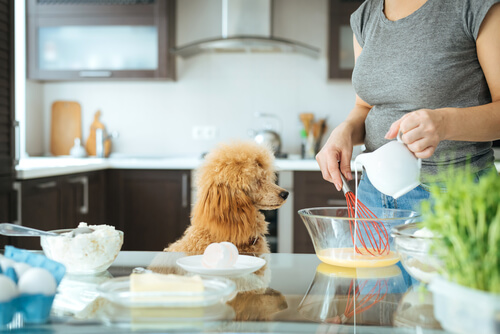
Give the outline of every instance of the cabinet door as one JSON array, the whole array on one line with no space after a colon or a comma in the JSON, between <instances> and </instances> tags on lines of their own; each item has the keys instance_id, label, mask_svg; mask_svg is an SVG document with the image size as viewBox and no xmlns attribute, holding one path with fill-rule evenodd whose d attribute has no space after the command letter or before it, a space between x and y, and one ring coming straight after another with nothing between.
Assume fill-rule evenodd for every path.
<instances>
[{"instance_id":1,"label":"cabinet door","mask_svg":"<svg viewBox=\"0 0 500 334\"><path fill-rule=\"evenodd\" d=\"M170 56L168 49L173 45L175 1L171 0L123 4L97 4L93 2L75 1L65 3L50 1L44 4L34 0L29 0L27 10L28 78L39 80L89 80L117 78L175 78L174 56Z\"/></svg>"},{"instance_id":2,"label":"cabinet door","mask_svg":"<svg viewBox=\"0 0 500 334\"><path fill-rule=\"evenodd\" d=\"M53 178L44 178L21 181L21 214L20 221L22 225L43 230L51 230L60 229L65 227L64 216L64 194L60 182L60 178L55 177ZM39 237L15 237L14 244L18 247L28 249L41 249Z\"/></svg>"},{"instance_id":3,"label":"cabinet door","mask_svg":"<svg viewBox=\"0 0 500 334\"><path fill-rule=\"evenodd\" d=\"M336 189L334 185L326 181L322 178L322 174L319 172L294 172L294 232L293 249L294 253L314 253L314 248L308 232L300 217L297 212L302 209L316 207L345 207L347 204L343 192ZM349 185L354 192L355 186L355 181L348 181Z\"/></svg>"},{"instance_id":4,"label":"cabinet door","mask_svg":"<svg viewBox=\"0 0 500 334\"><path fill-rule=\"evenodd\" d=\"M153 170L110 170L108 176L107 194L110 207L108 221L124 232L124 244L122 250L161 251L170 243L178 239L183 233L189 223L190 207L190 171L174 170L163 171Z\"/></svg>"},{"instance_id":5,"label":"cabinet door","mask_svg":"<svg viewBox=\"0 0 500 334\"><path fill-rule=\"evenodd\" d=\"M15 143L13 127L14 123L14 20L14 2L7 0L0 0L0 103L0 222L14 222L16 218L15 215L15 194L13 190L15 151ZM0 236L0 249L10 242L9 238Z\"/></svg>"},{"instance_id":6,"label":"cabinet door","mask_svg":"<svg viewBox=\"0 0 500 334\"><path fill-rule=\"evenodd\" d=\"M105 199L105 186L104 171L99 171L87 173L75 174L65 177L62 181L65 193L65 203L64 207L65 213L64 228L74 228L81 222L86 222L93 225L105 224L105 210L106 206Z\"/></svg>"},{"instance_id":7,"label":"cabinet door","mask_svg":"<svg viewBox=\"0 0 500 334\"><path fill-rule=\"evenodd\" d=\"M12 186L13 181L11 177L0 177L0 223L5 222L14 222L18 218L15 216L16 210L15 206L16 204L16 193L13 191ZM0 249L3 249L5 245L12 243L12 238L5 237L0 235Z\"/></svg>"},{"instance_id":8,"label":"cabinet door","mask_svg":"<svg viewBox=\"0 0 500 334\"><path fill-rule=\"evenodd\" d=\"M354 66L353 33L350 26L350 15L361 5L364 0L330 0L329 29L329 78L351 78Z\"/></svg>"}]
</instances>

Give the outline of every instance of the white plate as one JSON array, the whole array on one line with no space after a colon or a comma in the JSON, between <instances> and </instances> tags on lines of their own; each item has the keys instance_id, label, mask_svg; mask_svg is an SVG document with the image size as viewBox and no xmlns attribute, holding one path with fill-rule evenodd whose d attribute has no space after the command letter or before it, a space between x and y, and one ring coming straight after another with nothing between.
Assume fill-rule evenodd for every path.
<instances>
[{"instance_id":1,"label":"white plate","mask_svg":"<svg viewBox=\"0 0 500 334\"><path fill-rule=\"evenodd\" d=\"M236 288L235 283L231 280L220 277L202 277L202 281L204 286L204 291L198 292L185 292L181 291L171 292L157 292L153 291L145 292L130 292L130 281L129 276L112 279L98 286L98 291L100 295L110 301L126 307L133 307L137 308L148 307L196 307L212 305L220 302L224 303L234 297Z\"/></svg>"},{"instance_id":2,"label":"white plate","mask_svg":"<svg viewBox=\"0 0 500 334\"><path fill-rule=\"evenodd\" d=\"M264 266L266 262L264 259L257 257L245 255L239 255L237 260L234 266L229 268L207 268L202 265L202 255L197 255L180 258L176 262L179 266L185 270L194 273L205 275L232 277L236 277L255 272L256 271Z\"/></svg>"}]
</instances>

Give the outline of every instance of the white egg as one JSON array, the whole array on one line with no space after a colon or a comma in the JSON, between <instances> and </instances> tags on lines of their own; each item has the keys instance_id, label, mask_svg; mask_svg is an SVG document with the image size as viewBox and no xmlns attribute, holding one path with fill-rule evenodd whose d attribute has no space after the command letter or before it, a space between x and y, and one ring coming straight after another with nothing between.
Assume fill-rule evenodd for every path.
<instances>
[{"instance_id":1,"label":"white egg","mask_svg":"<svg viewBox=\"0 0 500 334\"><path fill-rule=\"evenodd\" d=\"M2 270L2 272L5 272L8 267L14 267L15 261L12 260L8 258L4 257L2 258L0 258L0 266Z\"/></svg>"},{"instance_id":2,"label":"white egg","mask_svg":"<svg viewBox=\"0 0 500 334\"><path fill-rule=\"evenodd\" d=\"M11 279L6 276L2 274L0 274L0 302L5 302L9 301L18 295L18 289L15 283Z\"/></svg>"},{"instance_id":3,"label":"white egg","mask_svg":"<svg viewBox=\"0 0 500 334\"><path fill-rule=\"evenodd\" d=\"M202 257L202 264L204 267L211 268L215 268L220 260L222 256L222 248L220 244L216 243L211 243L213 244L208 245L204 252L203 256Z\"/></svg>"},{"instance_id":4,"label":"white egg","mask_svg":"<svg viewBox=\"0 0 500 334\"><path fill-rule=\"evenodd\" d=\"M239 254L238 250L236 246L230 242L221 242L220 244L228 250L229 254L229 256L228 267L232 267L236 262Z\"/></svg>"},{"instance_id":5,"label":"white egg","mask_svg":"<svg viewBox=\"0 0 500 334\"><path fill-rule=\"evenodd\" d=\"M237 248L232 243L226 242L221 243L213 243L208 246L205 250L202 259L202 266L209 268L228 268L233 266L237 260L238 252Z\"/></svg>"},{"instance_id":6,"label":"white egg","mask_svg":"<svg viewBox=\"0 0 500 334\"><path fill-rule=\"evenodd\" d=\"M35 294L54 295L56 291L57 285L55 279L49 271L43 268L38 268L34 267L27 270L19 279L18 283L19 293L30 294Z\"/></svg>"},{"instance_id":7,"label":"white egg","mask_svg":"<svg viewBox=\"0 0 500 334\"><path fill-rule=\"evenodd\" d=\"M20 278L27 270L31 268L32 267L28 264L23 262L16 262L14 265L14 269L16 273L18 278Z\"/></svg>"}]
</instances>

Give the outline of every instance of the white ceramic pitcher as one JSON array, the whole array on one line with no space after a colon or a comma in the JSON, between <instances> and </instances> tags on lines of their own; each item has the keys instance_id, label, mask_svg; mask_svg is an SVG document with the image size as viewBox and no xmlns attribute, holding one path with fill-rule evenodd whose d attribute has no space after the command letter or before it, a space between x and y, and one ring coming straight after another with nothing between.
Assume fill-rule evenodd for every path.
<instances>
[{"instance_id":1,"label":"white ceramic pitcher","mask_svg":"<svg viewBox=\"0 0 500 334\"><path fill-rule=\"evenodd\" d=\"M405 194L416 187L420 184L420 180L421 159L416 158L403 142L398 132L397 140L392 141L382 146L373 152L360 154L356 157L355 162L361 164L365 168L368 178L375 188L385 194L397 198Z\"/></svg>"}]
</instances>

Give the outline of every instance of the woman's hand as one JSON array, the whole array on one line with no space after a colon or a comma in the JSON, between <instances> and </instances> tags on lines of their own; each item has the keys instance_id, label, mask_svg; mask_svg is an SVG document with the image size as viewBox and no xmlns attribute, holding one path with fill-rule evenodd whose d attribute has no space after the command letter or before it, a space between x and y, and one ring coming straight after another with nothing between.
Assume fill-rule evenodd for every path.
<instances>
[{"instance_id":1,"label":"woman's hand","mask_svg":"<svg viewBox=\"0 0 500 334\"><path fill-rule=\"evenodd\" d=\"M386 139L394 139L400 130L402 134L402 139L409 149L418 158L428 158L433 155L439 142L445 139L446 125L444 114L440 110L424 109L421 109L408 113L392 124L385 136Z\"/></svg>"},{"instance_id":2,"label":"woman's hand","mask_svg":"<svg viewBox=\"0 0 500 334\"><path fill-rule=\"evenodd\" d=\"M342 181L340 175L340 170L347 180L352 180L350 164L353 148L352 137L352 133L348 126L343 123L333 130L324 146L316 156L317 161L321 170L323 178L328 181L333 183L338 191L340 191L342 187Z\"/></svg>"}]
</instances>

